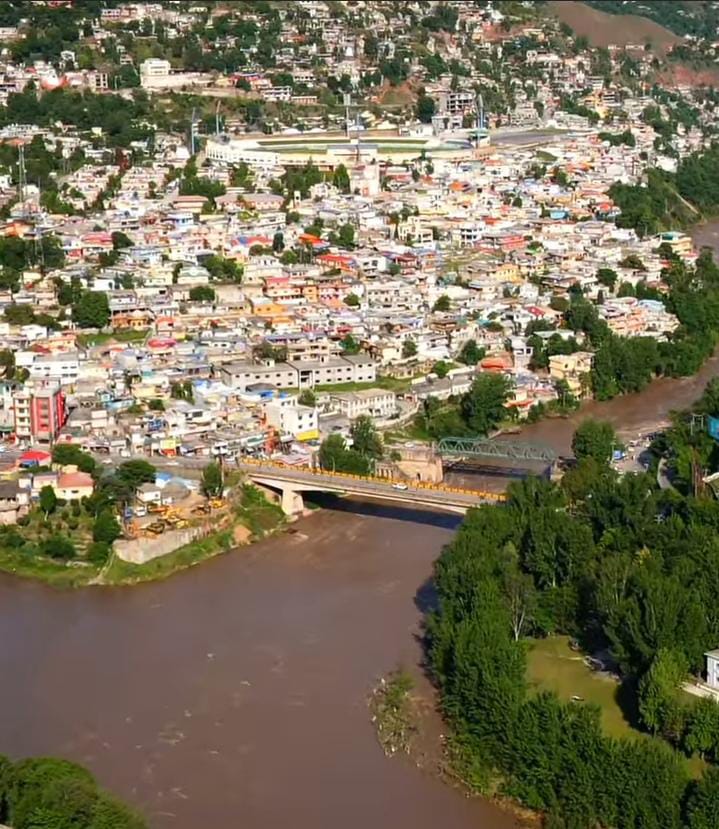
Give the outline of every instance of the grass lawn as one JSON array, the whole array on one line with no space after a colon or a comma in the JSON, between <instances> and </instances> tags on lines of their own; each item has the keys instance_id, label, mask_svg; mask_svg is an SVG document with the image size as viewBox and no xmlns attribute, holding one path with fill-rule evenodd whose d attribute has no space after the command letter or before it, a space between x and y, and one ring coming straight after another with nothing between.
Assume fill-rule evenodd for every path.
<instances>
[{"instance_id":1,"label":"grass lawn","mask_svg":"<svg viewBox=\"0 0 719 829\"><path fill-rule=\"evenodd\" d=\"M569 639L564 635L538 640L532 640L527 660L527 676L531 687L538 691L552 691L563 701L570 701L574 695L580 697L587 703L595 704L600 708L602 728L607 735L616 738L657 739L634 728L628 719L620 703L621 686L614 680L592 670L584 662L582 652L572 652L569 646ZM679 755L684 759L689 775L695 779L701 777L707 765L699 756L689 758ZM687 702L696 701L687 694Z\"/></svg>"},{"instance_id":2,"label":"grass lawn","mask_svg":"<svg viewBox=\"0 0 719 829\"><path fill-rule=\"evenodd\" d=\"M79 587L87 584L98 575L99 569L93 564L67 564L48 557L30 553L19 549L0 549L0 571L26 578L35 579L57 587Z\"/></svg>"},{"instance_id":3,"label":"grass lawn","mask_svg":"<svg viewBox=\"0 0 719 829\"><path fill-rule=\"evenodd\" d=\"M101 333L96 334L78 335L77 340L79 344L86 346L103 345L112 341L126 343L144 341L148 333L148 330L141 330L137 331L131 330L116 331L111 334Z\"/></svg>"},{"instance_id":4,"label":"grass lawn","mask_svg":"<svg viewBox=\"0 0 719 829\"><path fill-rule=\"evenodd\" d=\"M378 376L374 382L360 383L351 382L338 384L320 385L314 387L313 391L318 392L350 392L374 388L380 388L398 392L406 392L410 387L410 378L396 378L385 376Z\"/></svg>"},{"instance_id":5,"label":"grass lawn","mask_svg":"<svg viewBox=\"0 0 719 829\"><path fill-rule=\"evenodd\" d=\"M603 728L608 735L618 737L636 735L637 733L626 719L617 699L617 694L620 687L618 683L591 670L584 662L582 653L572 651L569 646L567 637L562 636L533 641L531 650L528 655L528 677L530 684L538 690L553 691L564 701L570 701L575 694L587 702L596 704L601 708Z\"/></svg>"}]
</instances>

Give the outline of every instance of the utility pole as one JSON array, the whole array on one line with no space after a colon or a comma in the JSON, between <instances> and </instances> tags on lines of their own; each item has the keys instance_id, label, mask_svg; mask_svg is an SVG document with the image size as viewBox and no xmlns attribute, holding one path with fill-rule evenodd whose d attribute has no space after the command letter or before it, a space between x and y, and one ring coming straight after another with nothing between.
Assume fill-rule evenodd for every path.
<instances>
[{"instance_id":1,"label":"utility pole","mask_svg":"<svg viewBox=\"0 0 719 829\"><path fill-rule=\"evenodd\" d=\"M25 197L27 187L24 148L24 143L20 142L18 146L18 197L20 201L23 201Z\"/></svg>"},{"instance_id":2,"label":"utility pole","mask_svg":"<svg viewBox=\"0 0 719 829\"><path fill-rule=\"evenodd\" d=\"M191 114L190 130L189 135L189 148L191 156L195 155L196 127L196 110L194 107Z\"/></svg>"},{"instance_id":3,"label":"utility pole","mask_svg":"<svg viewBox=\"0 0 719 829\"><path fill-rule=\"evenodd\" d=\"M477 95L476 106L476 149L479 149L480 143L480 132L484 127L484 112L483 97L481 93Z\"/></svg>"},{"instance_id":4,"label":"utility pole","mask_svg":"<svg viewBox=\"0 0 719 829\"><path fill-rule=\"evenodd\" d=\"M221 103L222 102L218 101L216 106L215 119L215 128L216 136L219 137L220 133L220 118L219 116Z\"/></svg>"},{"instance_id":5,"label":"utility pole","mask_svg":"<svg viewBox=\"0 0 719 829\"><path fill-rule=\"evenodd\" d=\"M345 118L346 136L349 141L350 135L350 117L351 97L350 93L345 92L343 96L343 100L345 109Z\"/></svg>"}]
</instances>

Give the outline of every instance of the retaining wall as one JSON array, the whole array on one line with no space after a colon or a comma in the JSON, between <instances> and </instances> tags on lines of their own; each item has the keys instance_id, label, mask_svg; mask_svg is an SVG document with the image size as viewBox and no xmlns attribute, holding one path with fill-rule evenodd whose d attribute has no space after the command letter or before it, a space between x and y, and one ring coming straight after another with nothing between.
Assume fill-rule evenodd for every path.
<instances>
[{"instance_id":1,"label":"retaining wall","mask_svg":"<svg viewBox=\"0 0 719 829\"><path fill-rule=\"evenodd\" d=\"M114 552L121 559L132 564L143 564L156 558L172 552L210 533L211 528L203 526L196 526L183 529L166 531L156 538L143 538L131 540L117 540L114 545Z\"/></svg>"}]
</instances>

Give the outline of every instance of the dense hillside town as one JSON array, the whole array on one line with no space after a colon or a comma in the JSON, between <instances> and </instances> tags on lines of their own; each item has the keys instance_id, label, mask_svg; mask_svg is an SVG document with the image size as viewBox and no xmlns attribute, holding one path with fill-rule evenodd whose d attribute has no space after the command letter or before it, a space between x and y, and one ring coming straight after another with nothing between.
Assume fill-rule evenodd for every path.
<instances>
[{"instance_id":1,"label":"dense hillside town","mask_svg":"<svg viewBox=\"0 0 719 829\"><path fill-rule=\"evenodd\" d=\"M541 811L552 829L596 826L708 829L719 824L719 624L713 612L719 388L624 445L610 423L586 420L564 444L573 450L494 440L507 464L538 451L545 478L481 487L462 466L474 446L522 429L576 425L595 404L646 390L656 378L694 378L719 346L719 265L693 228L719 214L719 35L716 3L534 3L519 0L0 0L0 570L65 587L134 584L159 578L287 529L287 550L308 540L288 523L318 505L302 499L318 493L394 500L403 521L431 524L424 509L444 509L468 516L436 565L434 586L411 584L414 613L403 632L426 633L425 653L450 734L442 743L442 766L472 788ZM99 789L92 776L73 762L0 757L0 827L144 827L144 821ZM371 708L387 754L406 750L413 727L404 722L412 680L382 681ZM198 808L176 779L163 791L152 774L159 751L142 773L155 807L151 820ZM157 743L175 747L210 707L161 714ZM101 751L61 738L94 768L98 755L121 754L138 703L128 696L121 738ZM187 672L199 688L216 665L215 631L186 648L202 665ZM228 723L251 697L254 680L222 665L232 700ZM256 651L281 656L267 670L284 678L285 658L274 641ZM617 690L594 707L596 673ZM318 630L302 628L303 646L320 641ZM376 595L390 597L386 572Z\"/></svg>"},{"instance_id":2,"label":"dense hillside town","mask_svg":"<svg viewBox=\"0 0 719 829\"><path fill-rule=\"evenodd\" d=\"M2 287L4 380L0 400L0 425L10 444L23 449L68 441L93 451L200 456L290 452L296 462L308 463L325 436L350 433L353 418L368 414L380 427L410 423L428 398L455 399L468 391L477 375L490 371L507 378L507 416L537 417L550 406L639 387L658 371L681 371L669 357L689 325L665 275L673 264L692 267L698 255L684 229L704 206L687 165L707 152L715 127L713 89L667 90L656 84L659 59L644 43L594 50L552 18L537 16L528 4L327 3L226 5L51 3L28 4L28 18L7 7L2 32ZM577 313L589 311L610 337L639 342L650 355L622 387L601 377L602 346ZM633 202L654 187L662 192L662 209Z\"/></svg>"}]
</instances>

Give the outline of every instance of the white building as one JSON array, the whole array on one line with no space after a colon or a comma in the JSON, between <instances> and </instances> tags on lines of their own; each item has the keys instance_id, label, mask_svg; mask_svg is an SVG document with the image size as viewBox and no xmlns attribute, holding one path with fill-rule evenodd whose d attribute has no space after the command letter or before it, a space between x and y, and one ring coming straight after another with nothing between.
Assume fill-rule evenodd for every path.
<instances>
[{"instance_id":1,"label":"white building","mask_svg":"<svg viewBox=\"0 0 719 829\"><path fill-rule=\"evenodd\" d=\"M274 427L281 433L291 434L297 441L314 440L319 438L318 412L316 408L298 404L296 397L287 396L278 398L265 405L265 412L268 423Z\"/></svg>"},{"instance_id":2,"label":"white building","mask_svg":"<svg viewBox=\"0 0 719 829\"><path fill-rule=\"evenodd\" d=\"M388 418L397 412L396 396L394 392L378 388L372 388L355 392L341 393L331 393L330 398L336 405L339 411L351 420L363 415L367 415L374 418Z\"/></svg>"},{"instance_id":3,"label":"white building","mask_svg":"<svg viewBox=\"0 0 719 829\"><path fill-rule=\"evenodd\" d=\"M255 141L248 139L235 139L228 136L220 136L216 138L209 137L206 144L207 158L211 161L229 164L245 163L253 169L271 171L280 164L279 156L276 152L264 149Z\"/></svg>"}]
</instances>

